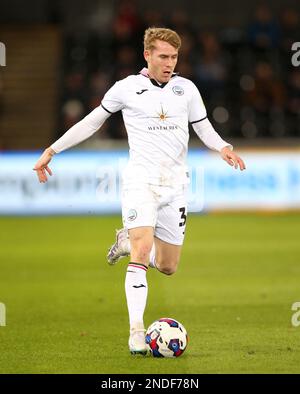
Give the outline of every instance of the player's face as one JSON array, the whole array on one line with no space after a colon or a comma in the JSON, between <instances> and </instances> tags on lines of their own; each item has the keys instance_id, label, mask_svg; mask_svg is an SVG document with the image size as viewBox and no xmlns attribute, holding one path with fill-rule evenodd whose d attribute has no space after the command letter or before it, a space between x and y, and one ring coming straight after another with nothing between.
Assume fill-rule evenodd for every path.
<instances>
[{"instance_id":1,"label":"player's face","mask_svg":"<svg viewBox=\"0 0 300 394\"><path fill-rule=\"evenodd\" d=\"M161 83L165 83L169 81L171 77L177 63L178 57L178 50L168 43L160 40L156 40L155 44L155 48L151 50L144 50L144 56L148 64L148 68L149 76L153 78L157 81Z\"/></svg>"}]
</instances>

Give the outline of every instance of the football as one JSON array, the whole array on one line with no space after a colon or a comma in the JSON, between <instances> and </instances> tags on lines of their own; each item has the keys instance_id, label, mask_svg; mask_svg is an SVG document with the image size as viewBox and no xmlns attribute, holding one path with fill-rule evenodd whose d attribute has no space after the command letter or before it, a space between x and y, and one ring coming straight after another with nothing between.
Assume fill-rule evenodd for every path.
<instances>
[{"instance_id":1,"label":"football","mask_svg":"<svg viewBox=\"0 0 300 394\"><path fill-rule=\"evenodd\" d=\"M157 320L150 325L146 332L146 336L145 338L147 346L152 356L157 357L166 357L170 358L177 357L181 356L185 350L187 346L188 340L187 332L183 325L179 322L172 318L162 318Z\"/></svg>"}]
</instances>

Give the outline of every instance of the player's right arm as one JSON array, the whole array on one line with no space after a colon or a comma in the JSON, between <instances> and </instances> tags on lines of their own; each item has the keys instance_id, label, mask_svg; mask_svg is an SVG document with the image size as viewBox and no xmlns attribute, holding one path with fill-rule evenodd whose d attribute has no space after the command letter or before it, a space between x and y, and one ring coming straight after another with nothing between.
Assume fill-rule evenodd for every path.
<instances>
[{"instance_id":1,"label":"player's right arm","mask_svg":"<svg viewBox=\"0 0 300 394\"><path fill-rule=\"evenodd\" d=\"M52 172L48 165L55 153L59 153L76 145L87 139L91 136L98 130L99 130L107 118L113 113L123 108L122 96L119 82L116 82L108 91L105 95L100 106L96 108L84 118L73 126L55 142L45 150L33 168L36 172L40 183L44 183L48 181L47 173L51 176Z\"/></svg>"},{"instance_id":2,"label":"player's right arm","mask_svg":"<svg viewBox=\"0 0 300 394\"><path fill-rule=\"evenodd\" d=\"M45 150L35 165L33 169L37 172L37 175L40 183L44 183L48 180L47 176L47 172L50 176L52 176L52 172L48 165L50 162L55 152L55 151L50 147L46 149Z\"/></svg>"},{"instance_id":3,"label":"player's right arm","mask_svg":"<svg viewBox=\"0 0 300 394\"><path fill-rule=\"evenodd\" d=\"M55 154L74 146L87 139L92 135L102 126L105 121L111 114L104 109L103 107L99 106L79 122L73 126L61 137L49 147L45 150L37 162L33 169L37 172L37 175L40 183L44 183L48 181L47 174L52 175L51 170L48 165Z\"/></svg>"}]
</instances>

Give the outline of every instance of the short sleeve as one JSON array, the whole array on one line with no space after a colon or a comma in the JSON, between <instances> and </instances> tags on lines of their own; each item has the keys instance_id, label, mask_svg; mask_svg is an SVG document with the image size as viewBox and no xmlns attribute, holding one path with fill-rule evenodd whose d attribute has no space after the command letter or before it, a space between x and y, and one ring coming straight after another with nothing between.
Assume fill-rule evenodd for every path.
<instances>
[{"instance_id":1,"label":"short sleeve","mask_svg":"<svg viewBox=\"0 0 300 394\"><path fill-rule=\"evenodd\" d=\"M196 86L192 83L191 88L191 96L189 104L189 114L188 119L190 123L195 123L205 119L207 115L206 109L199 91Z\"/></svg>"},{"instance_id":2,"label":"short sleeve","mask_svg":"<svg viewBox=\"0 0 300 394\"><path fill-rule=\"evenodd\" d=\"M123 109L124 108L123 91L121 81L118 81L107 91L102 100L101 105L108 113L114 113L119 111Z\"/></svg>"}]
</instances>

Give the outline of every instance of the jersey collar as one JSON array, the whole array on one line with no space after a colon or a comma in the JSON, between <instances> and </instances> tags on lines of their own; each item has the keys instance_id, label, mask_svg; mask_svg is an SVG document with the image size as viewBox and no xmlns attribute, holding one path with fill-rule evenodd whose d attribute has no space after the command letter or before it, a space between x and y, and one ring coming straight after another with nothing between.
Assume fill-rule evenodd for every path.
<instances>
[{"instance_id":1,"label":"jersey collar","mask_svg":"<svg viewBox=\"0 0 300 394\"><path fill-rule=\"evenodd\" d=\"M152 84L158 87L162 88L166 86L168 82L167 82L160 84L154 79L149 77L148 70L145 66L139 73L145 77L149 78ZM178 75L180 73L176 73L174 71L171 77L172 78Z\"/></svg>"}]
</instances>

